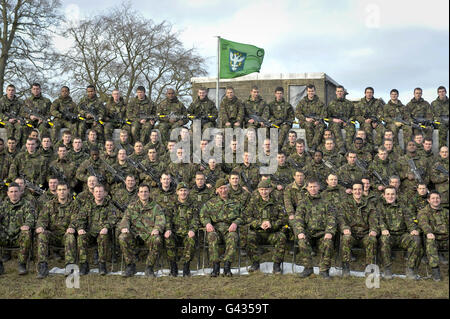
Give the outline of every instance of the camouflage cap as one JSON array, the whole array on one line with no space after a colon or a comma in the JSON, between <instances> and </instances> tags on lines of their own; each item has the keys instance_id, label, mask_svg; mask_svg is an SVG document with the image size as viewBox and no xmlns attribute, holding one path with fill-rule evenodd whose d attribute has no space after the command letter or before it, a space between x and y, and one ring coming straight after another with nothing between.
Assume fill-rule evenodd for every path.
<instances>
[{"instance_id":1,"label":"camouflage cap","mask_svg":"<svg viewBox=\"0 0 450 319\"><path fill-rule=\"evenodd\" d=\"M221 187L222 186L227 185L227 181L223 178L219 178L221 179L218 179L215 185L215 187L216 189Z\"/></svg>"},{"instance_id":2,"label":"camouflage cap","mask_svg":"<svg viewBox=\"0 0 450 319\"><path fill-rule=\"evenodd\" d=\"M188 188L187 184L184 182L180 182L177 186L176 190L178 191L179 189L184 188Z\"/></svg>"},{"instance_id":3,"label":"camouflage cap","mask_svg":"<svg viewBox=\"0 0 450 319\"><path fill-rule=\"evenodd\" d=\"M263 180L259 182L257 188L270 188L272 187L270 179L265 179L267 180Z\"/></svg>"}]
</instances>

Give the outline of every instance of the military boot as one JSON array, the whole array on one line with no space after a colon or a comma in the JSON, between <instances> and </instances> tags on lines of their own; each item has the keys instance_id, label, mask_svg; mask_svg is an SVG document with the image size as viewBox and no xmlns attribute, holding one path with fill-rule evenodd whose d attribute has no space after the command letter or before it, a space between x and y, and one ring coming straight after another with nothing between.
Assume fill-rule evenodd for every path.
<instances>
[{"instance_id":1,"label":"military boot","mask_svg":"<svg viewBox=\"0 0 450 319\"><path fill-rule=\"evenodd\" d=\"M280 274L282 273L281 268L281 263L277 262L276 261L273 265L273 274Z\"/></svg>"},{"instance_id":2,"label":"military boot","mask_svg":"<svg viewBox=\"0 0 450 319\"><path fill-rule=\"evenodd\" d=\"M385 267L384 272L384 279L387 280L391 280L393 279L392 275L392 271L390 265L389 267Z\"/></svg>"},{"instance_id":3,"label":"military boot","mask_svg":"<svg viewBox=\"0 0 450 319\"><path fill-rule=\"evenodd\" d=\"M226 261L224 264L224 276L232 277L230 276L232 276L231 267L231 263L230 261Z\"/></svg>"},{"instance_id":4,"label":"military boot","mask_svg":"<svg viewBox=\"0 0 450 319\"><path fill-rule=\"evenodd\" d=\"M106 275L107 273L106 264L105 262L101 262L100 264L99 262L99 274L102 275Z\"/></svg>"},{"instance_id":5,"label":"military boot","mask_svg":"<svg viewBox=\"0 0 450 319\"><path fill-rule=\"evenodd\" d=\"M220 263L214 263L213 266L213 270L210 275L211 277L215 277L219 276L220 272Z\"/></svg>"},{"instance_id":6,"label":"military boot","mask_svg":"<svg viewBox=\"0 0 450 319\"><path fill-rule=\"evenodd\" d=\"M93 256L93 265L98 265L99 262L98 249L94 249Z\"/></svg>"},{"instance_id":7,"label":"military boot","mask_svg":"<svg viewBox=\"0 0 450 319\"><path fill-rule=\"evenodd\" d=\"M6 262L10 260L11 258L11 251L5 251L3 252L2 261L5 262Z\"/></svg>"},{"instance_id":8,"label":"military boot","mask_svg":"<svg viewBox=\"0 0 450 319\"><path fill-rule=\"evenodd\" d=\"M86 275L88 274L90 270L88 262L86 262L80 265L80 275Z\"/></svg>"},{"instance_id":9,"label":"military boot","mask_svg":"<svg viewBox=\"0 0 450 319\"><path fill-rule=\"evenodd\" d=\"M19 263L18 266L18 271L19 275L24 275L28 273L27 269L26 268L26 264L24 263Z\"/></svg>"},{"instance_id":10,"label":"military boot","mask_svg":"<svg viewBox=\"0 0 450 319\"><path fill-rule=\"evenodd\" d=\"M407 267L405 272L407 280L408 279L413 280L417 280L416 274L414 269Z\"/></svg>"},{"instance_id":11,"label":"military boot","mask_svg":"<svg viewBox=\"0 0 450 319\"><path fill-rule=\"evenodd\" d=\"M349 263L343 263L342 268L342 275L343 277L347 277L350 276L350 268Z\"/></svg>"},{"instance_id":12,"label":"military boot","mask_svg":"<svg viewBox=\"0 0 450 319\"><path fill-rule=\"evenodd\" d=\"M47 262L40 262L38 265L38 270L37 279L42 279L48 276L48 266Z\"/></svg>"},{"instance_id":13,"label":"military boot","mask_svg":"<svg viewBox=\"0 0 450 319\"><path fill-rule=\"evenodd\" d=\"M190 262L188 261L189 262L185 262L183 268L183 277L189 277L191 275L190 272Z\"/></svg>"},{"instance_id":14,"label":"military boot","mask_svg":"<svg viewBox=\"0 0 450 319\"><path fill-rule=\"evenodd\" d=\"M4 272L4 268L3 263L0 259L0 274L1 276Z\"/></svg>"},{"instance_id":15,"label":"military boot","mask_svg":"<svg viewBox=\"0 0 450 319\"><path fill-rule=\"evenodd\" d=\"M332 278L329 275L329 270L325 270L327 271L320 271L319 273L320 277L326 280L328 280Z\"/></svg>"},{"instance_id":16,"label":"military boot","mask_svg":"<svg viewBox=\"0 0 450 319\"><path fill-rule=\"evenodd\" d=\"M145 275L148 277L156 277L154 273L153 266L148 265L145 270Z\"/></svg>"},{"instance_id":17,"label":"military boot","mask_svg":"<svg viewBox=\"0 0 450 319\"><path fill-rule=\"evenodd\" d=\"M260 265L259 262L255 261L256 262L253 262L251 267L250 267L248 271L250 272L254 272L259 270L260 269Z\"/></svg>"},{"instance_id":18,"label":"military boot","mask_svg":"<svg viewBox=\"0 0 450 319\"><path fill-rule=\"evenodd\" d=\"M177 262L175 261L171 261L170 264L170 276L177 277L178 273L178 271Z\"/></svg>"},{"instance_id":19,"label":"military boot","mask_svg":"<svg viewBox=\"0 0 450 319\"><path fill-rule=\"evenodd\" d=\"M434 281L441 281L441 279L440 268L438 267L434 267L436 268L432 268L432 277Z\"/></svg>"},{"instance_id":20,"label":"military boot","mask_svg":"<svg viewBox=\"0 0 450 319\"><path fill-rule=\"evenodd\" d=\"M125 277L129 277L133 276L136 272L136 265L133 263L129 264L128 264L125 271L123 275Z\"/></svg>"},{"instance_id":21,"label":"military boot","mask_svg":"<svg viewBox=\"0 0 450 319\"><path fill-rule=\"evenodd\" d=\"M300 278L304 278L308 277L313 274L313 268L311 267L305 267L303 271L299 274Z\"/></svg>"}]
</instances>

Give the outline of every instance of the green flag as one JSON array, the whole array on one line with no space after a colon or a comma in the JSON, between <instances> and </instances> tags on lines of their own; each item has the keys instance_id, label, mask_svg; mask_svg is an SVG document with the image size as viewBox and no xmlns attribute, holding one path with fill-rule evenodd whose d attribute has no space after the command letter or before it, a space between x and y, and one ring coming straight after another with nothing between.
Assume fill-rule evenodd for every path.
<instances>
[{"instance_id":1,"label":"green flag","mask_svg":"<svg viewBox=\"0 0 450 319\"><path fill-rule=\"evenodd\" d=\"M231 41L220 38L220 78L224 79L229 78L233 78L243 76L255 72L259 72L264 56L264 49L251 45Z\"/></svg>"}]
</instances>

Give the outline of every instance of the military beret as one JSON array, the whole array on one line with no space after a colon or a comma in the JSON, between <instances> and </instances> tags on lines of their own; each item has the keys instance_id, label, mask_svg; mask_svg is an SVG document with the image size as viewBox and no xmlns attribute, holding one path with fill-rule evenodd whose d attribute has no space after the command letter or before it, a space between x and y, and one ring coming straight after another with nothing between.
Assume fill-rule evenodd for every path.
<instances>
[{"instance_id":1,"label":"military beret","mask_svg":"<svg viewBox=\"0 0 450 319\"><path fill-rule=\"evenodd\" d=\"M187 184L183 182L180 182L177 186L176 190L178 191L179 189L184 188L188 188Z\"/></svg>"},{"instance_id":2,"label":"military beret","mask_svg":"<svg viewBox=\"0 0 450 319\"><path fill-rule=\"evenodd\" d=\"M227 181L223 178L219 178L221 179L218 179L215 185L215 187L216 189L221 187L222 186L227 185Z\"/></svg>"},{"instance_id":3,"label":"military beret","mask_svg":"<svg viewBox=\"0 0 450 319\"><path fill-rule=\"evenodd\" d=\"M257 187L258 188L270 188L272 187L270 179L268 179L260 181Z\"/></svg>"}]
</instances>

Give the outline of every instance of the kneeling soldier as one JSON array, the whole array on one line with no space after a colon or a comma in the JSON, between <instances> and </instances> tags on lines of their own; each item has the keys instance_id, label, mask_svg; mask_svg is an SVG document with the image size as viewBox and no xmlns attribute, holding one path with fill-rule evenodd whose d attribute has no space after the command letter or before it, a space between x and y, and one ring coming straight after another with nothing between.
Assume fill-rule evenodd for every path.
<instances>
[{"instance_id":1,"label":"kneeling soldier","mask_svg":"<svg viewBox=\"0 0 450 319\"><path fill-rule=\"evenodd\" d=\"M183 247L184 247L182 261L184 263L183 272L183 276L190 276L190 262L195 252L195 232L197 231L199 222L198 216L198 212L192 202L188 200L189 191L186 183L182 182L177 185L177 191L178 199L171 211L166 211L166 232L164 234L168 258L170 262L170 275L175 277L178 275L177 258L177 243L182 243Z\"/></svg>"},{"instance_id":2,"label":"kneeling soldier","mask_svg":"<svg viewBox=\"0 0 450 319\"><path fill-rule=\"evenodd\" d=\"M307 184L307 189L308 193L304 199L299 203L292 224L294 232L298 239L300 254L305 269L300 273L300 277L305 278L313 274L312 255L312 245L316 245L319 249L320 261L319 268L321 277L329 280L329 269L330 269L334 243L334 237L336 230L336 208L324 201L319 193L320 185L318 181L314 180L310 180Z\"/></svg>"},{"instance_id":3,"label":"kneeling soldier","mask_svg":"<svg viewBox=\"0 0 450 319\"><path fill-rule=\"evenodd\" d=\"M263 244L267 242L275 247L275 251L273 255L273 263L274 261L273 273L277 274L281 273L281 265L285 254L287 237L282 230L283 226L287 224L288 218L287 214L281 204L274 199L270 194L272 190L270 180L265 180L258 183L258 194L251 199L250 203L245 211L246 216L245 220L249 228L247 234L246 247L248 256L253 263L249 271L255 271L259 269L260 257L257 253L257 243Z\"/></svg>"},{"instance_id":4,"label":"kneeling soldier","mask_svg":"<svg viewBox=\"0 0 450 319\"><path fill-rule=\"evenodd\" d=\"M421 254L421 241L417 227L411 214L408 208L401 206L397 201L396 189L389 185L384 191L383 198L385 199L378 203L377 210L381 216L379 221L381 233L380 241L381 245L381 255L384 266L384 278L388 280L392 279L392 274L391 267L392 263L391 256L391 249L396 246L407 250L407 258L406 277L409 279L416 279L415 271L418 267Z\"/></svg>"},{"instance_id":5,"label":"kneeling soldier","mask_svg":"<svg viewBox=\"0 0 450 319\"><path fill-rule=\"evenodd\" d=\"M121 233L119 237L119 241L127 266L124 276L128 277L136 274L135 255L137 245L145 243L149 249L145 272L146 276L155 277L153 269L159 254L161 248L162 242L161 234L163 233L166 221L164 213L160 206L155 202L149 200L150 196L150 189L148 185L142 183L138 190L138 200L128 207L122 220L119 226Z\"/></svg>"}]
</instances>

